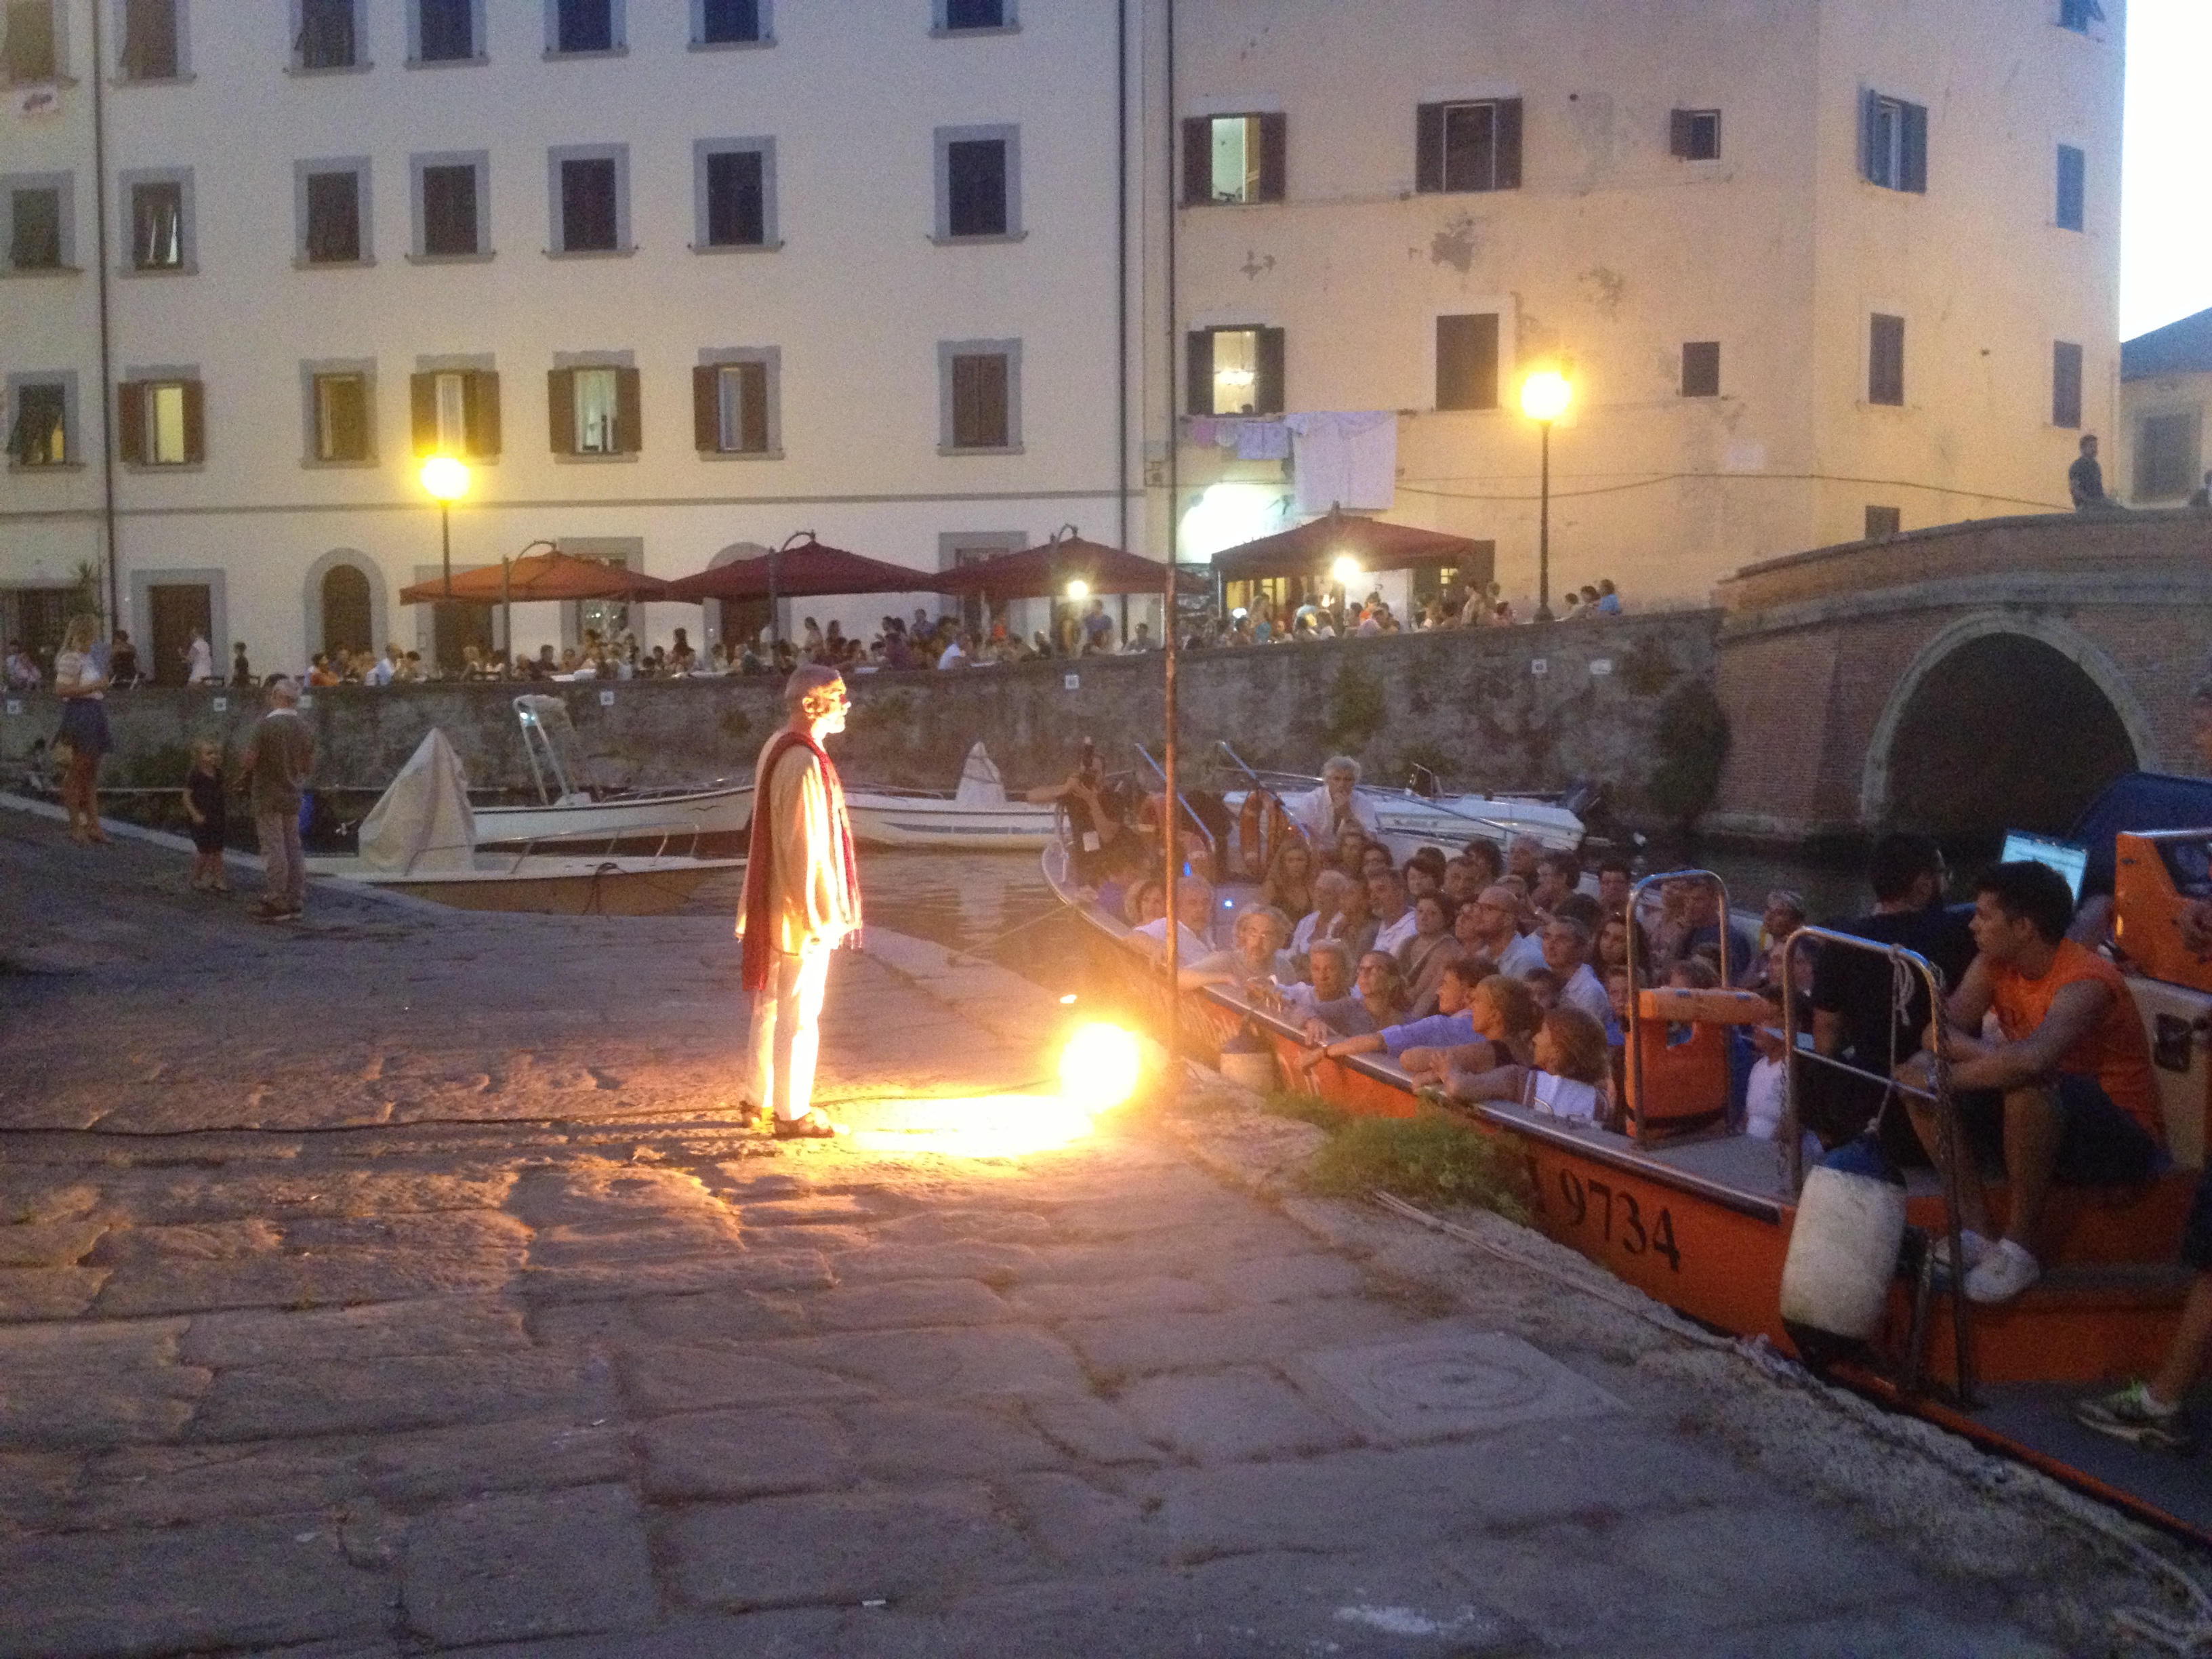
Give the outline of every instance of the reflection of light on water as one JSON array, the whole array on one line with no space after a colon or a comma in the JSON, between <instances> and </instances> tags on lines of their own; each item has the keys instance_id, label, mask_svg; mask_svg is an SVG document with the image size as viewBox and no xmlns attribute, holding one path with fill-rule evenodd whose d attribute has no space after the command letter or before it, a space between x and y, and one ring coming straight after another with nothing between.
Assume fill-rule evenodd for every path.
<instances>
[{"instance_id":1,"label":"reflection of light on water","mask_svg":"<svg viewBox=\"0 0 2212 1659\"><path fill-rule=\"evenodd\" d=\"M1015 1157L1060 1149L1091 1136L1094 1129L1091 1108L1054 1095L1001 1095L888 1103L870 1108L878 1127L854 1130L848 1144L859 1150L894 1152L927 1152L954 1157L989 1158Z\"/></svg>"}]
</instances>

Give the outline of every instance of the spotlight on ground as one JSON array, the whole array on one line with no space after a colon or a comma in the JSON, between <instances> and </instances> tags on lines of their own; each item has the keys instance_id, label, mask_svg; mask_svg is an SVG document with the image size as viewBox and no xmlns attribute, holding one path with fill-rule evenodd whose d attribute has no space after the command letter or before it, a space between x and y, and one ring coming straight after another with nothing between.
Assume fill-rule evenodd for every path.
<instances>
[{"instance_id":1,"label":"spotlight on ground","mask_svg":"<svg viewBox=\"0 0 2212 1659\"><path fill-rule=\"evenodd\" d=\"M1130 1032L1109 1024L1091 1024L1080 1028L1066 1044L1060 1061L1062 1096L1069 1103L1092 1111L1105 1111L1125 1103L1135 1093L1140 1079L1142 1059L1137 1039Z\"/></svg>"}]
</instances>

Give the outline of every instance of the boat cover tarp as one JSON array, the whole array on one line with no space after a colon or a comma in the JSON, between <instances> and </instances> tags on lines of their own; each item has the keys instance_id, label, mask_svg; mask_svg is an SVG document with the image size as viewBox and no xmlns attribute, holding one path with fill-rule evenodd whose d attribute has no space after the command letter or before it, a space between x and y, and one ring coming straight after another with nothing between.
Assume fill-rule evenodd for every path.
<instances>
[{"instance_id":1,"label":"boat cover tarp","mask_svg":"<svg viewBox=\"0 0 2212 1659\"><path fill-rule=\"evenodd\" d=\"M984 744L978 740L968 753L955 797L957 804L965 806L1002 807L1008 802L1000 772L988 756Z\"/></svg>"},{"instance_id":2,"label":"boat cover tarp","mask_svg":"<svg viewBox=\"0 0 2212 1659\"><path fill-rule=\"evenodd\" d=\"M363 821L359 836L359 855L370 870L394 873L441 873L471 871L474 867L475 824L462 763L441 729L432 728Z\"/></svg>"},{"instance_id":3,"label":"boat cover tarp","mask_svg":"<svg viewBox=\"0 0 2212 1659\"><path fill-rule=\"evenodd\" d=\"M2108 895L2114 891L2116 873L2115 836L2119 833L2212 828L2212 780L2137 771L2118 777L2092 803L2075 825L2069 840L2087 849L2082 895Z\"/></svg>"}]
</instances>

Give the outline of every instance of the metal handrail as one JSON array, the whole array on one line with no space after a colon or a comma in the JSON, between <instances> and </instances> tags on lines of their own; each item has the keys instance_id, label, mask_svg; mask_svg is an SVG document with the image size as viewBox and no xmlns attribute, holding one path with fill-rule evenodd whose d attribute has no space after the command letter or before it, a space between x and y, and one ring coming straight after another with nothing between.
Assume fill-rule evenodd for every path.
<instances>
[{"instance_id":1,"label":"metal handrail","mask_svg":"<svg viewBox=\"0 0 2212 1659\"><path fill-rule=\"evenodd\" d=\"M1219 844L1211 830L1190 806L1187 799L1179 790L1176 792L1176 805L1205 838L1216 877L1222 875ZM1167 781L1164 769L1151 756L1147 747L1140 742L1133 745L1163 783L1164 790ZM1179 827L1163 825L1163 835L1180 835ZM1168 816L1172 818L1176 813L1170 812Z\"/></svg>"},{"instance_id":2,"label":"metal handrail","mask_svg":"<svg viewBox=\"0 0 2212 1659\"><path fill-rule=\"evenodd\" d=\"M1639 927L1631 925L1626 931L1626 960L1631 988L1626 1061L1626 1072L1629 1097L1641 1102L1644 1081L1639 1037L1642 1022L1640 990L1644 966L1638 960ZM1719 953L1722 983L1729 983L1729 906L1725 882L1717 872L1701 869L1687 869L1649 875L1632 887L1626 915L1633 922L1645 890L1669 881L1696 880L1710 882L1720 893ZM1648 1145L1647 1113L1638 1111L1632 1139L1639 1148Z\"/></svg>"},{"instance_id":3,"label":"metal handrail","mask_svg":"<svg viewBox=\"0 0 2212 1659\"><path fill-rule=\"evenodd\" d=\"M1951 1066L1939 1047L1930 1052L1930 1088L1923 1091L1902 1083L1893 1074L1903 1056L1897 1054L1896 1018L1891 1016L1891 1075L1881 1076L1831 1056L1797 1051L1796 1000L1784 986L1784 1035L1790 1063L1785 1068L1784 1133L1788 1137L1792 1193L1802 1190L1803 1176L1796 1062L1804 1059L1881 1084L1910 1097L1929 1101L1936 1107L1945 1190L1946 1230L1953 1266L1951 1295L1958 1394L1962 1405L1974 1403L1971 1303L1965 1294L1960 1200L1963 1142L1950 1078ZM1825 949L1848 949L1887 959L1894 975L1900 970L1917 975L1929 995L1931 1023L1943 1020L1946 988L1942 972L1922 955L1895 944L1885 944L1826 927L1804 926L1791 933L1785 944L1784 963L1792 961L1800 939L1819 941Z\"/></svg>"}]
</instances>

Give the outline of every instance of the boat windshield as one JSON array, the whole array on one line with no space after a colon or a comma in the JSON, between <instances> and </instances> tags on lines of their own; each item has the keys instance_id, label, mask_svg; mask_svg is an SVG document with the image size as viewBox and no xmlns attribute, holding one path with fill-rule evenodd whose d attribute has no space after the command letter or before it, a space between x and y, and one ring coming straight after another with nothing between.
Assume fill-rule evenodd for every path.
<instances>
[{"instance_id":1,"label":"boat windshield","mask_svg":"<svg viewBox=\"0 0 2212 1659\"><path fill-rule=\"evenodd\" d=\"M517 696L514 702L534 782L542 804L554 805L575 793L584 775L580 744L565 702L555 696L536 694Z\"/></svg>"}]
</instances>

